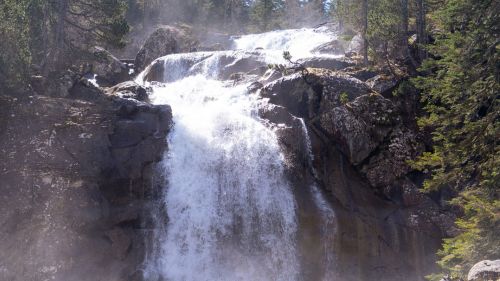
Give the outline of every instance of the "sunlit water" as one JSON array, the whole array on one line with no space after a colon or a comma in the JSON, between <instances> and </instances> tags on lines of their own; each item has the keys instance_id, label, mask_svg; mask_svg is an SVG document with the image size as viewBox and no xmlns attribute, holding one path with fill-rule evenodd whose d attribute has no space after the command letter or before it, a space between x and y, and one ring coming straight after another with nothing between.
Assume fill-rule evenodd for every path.
<instances>
[{"instance_id":1,"label":"sunlit water","mask_svg":"<svg viewBox=\"0 0 500 281\"><path fill-rule=\"evenodd\" d=\"M162 58L166 70L163 84L155 84L151 100L156 104L170 104L173 111L173 127L168 138L169 150L163 162L167 183L165 190L164 202L168 223L165 233L156 237L155 246L158 254L148 260L145 277L150 280L193 281L285 281L302 280L299 254L297 250L297 206L292 190L284 174L284 157L273 130L265 126L257 114L259 101L258 96L248 94L246 89L250 82L236 85L231 81L217 80L218 74L225 66L219 61L225 52L201 53L172 55ZM333 35L308 29L280 31L240 37L234 41L234 49L245 50L264 49L261 55L266 62L280 61L282 50L290 50L295 57L309 57L314 47L331 40ZM314 200L325 217L326 224L332 220L333 213L317 187L313 186L312 191ZM305 144L310 152L310 142L305 128ZM234 55L243 51L230 51Z\"/></svg>"}]
</instances>

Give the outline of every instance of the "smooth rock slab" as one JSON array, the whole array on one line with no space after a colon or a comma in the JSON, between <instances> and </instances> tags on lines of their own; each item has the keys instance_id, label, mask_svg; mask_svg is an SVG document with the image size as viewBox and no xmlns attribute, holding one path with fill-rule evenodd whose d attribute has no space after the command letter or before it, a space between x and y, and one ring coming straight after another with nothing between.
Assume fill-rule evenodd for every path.
<instances>
[{"instance_id":1,"label":"smooth rock slab","mask_svg":"<svg viewBox=\"0 0 500 281\"><path fill-rule=\"evenodd\" d=\"M500 278L500 260L483 260L483 261L476 263L470 270L468 274L467 281L489 281L491 280L496 281Z\"/></svg>"}]
</instances>

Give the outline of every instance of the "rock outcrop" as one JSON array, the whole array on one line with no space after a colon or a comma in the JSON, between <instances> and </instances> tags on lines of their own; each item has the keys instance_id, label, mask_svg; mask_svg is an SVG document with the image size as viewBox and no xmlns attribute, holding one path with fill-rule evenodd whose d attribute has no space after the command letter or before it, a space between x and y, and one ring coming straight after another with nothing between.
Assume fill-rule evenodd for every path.
<instances>
[{"instance_id":1,"label":"rock outcrop","mask_svg":"<svg viewBox=\"0 0 500 281\"><path fill-rule=\"evenodd\" d=\"M211 77L225 80L232 79L233 76L238 74L263 75L268 68L264 56L258 51L222 51L224 52L210 53L203 52L195 53L180 54L176 57L160 58L156 60L145 69L144 74L144 81L170 82L188 75L192 75L204 73Z\"/></svg>"},{"instance_id":2,"label":"rock outcrop","mask_svg":"<svg viewBox=\"0 0 500 281\"><path fill-rule=\"evenodd\" d=\"M123 98L131 99L141 101L148 101L149 97L149 93L151 90L149 87L145 87L133 81L126 81L106 89L107 94L117 96Z\"/></svg>"},{"instance_id":3,"label":"rock outcrop","mask_svg":"<svg viewBox=\"0 0 500 281\"><path fill-rule=\"evenodd\" d=\"M107 96L102 91L78 83L78 87L72 89L72 98L56 98L44 96L0 96L0 159L0 188L2 192L0 199L0 280L18 281L33 280L53 280L82 281L107 280L111 281L136 280L141 277L141 264L144 259L146 238L152 232L148 208L152 204L157 191L155 167L166 148L165 137L170 127L171 115L169 106L154 106L136 100L121 98L117 95Z\"/></svg>"},{"instance_id":4,"label":"rock outcrop","mask_svg":"<svg viewBox=\"0 0 500 281\"><path fill-rule=\"evenodd\" d=\"M164 26L157 29L151 34L137 54L134 65L138 72L142 70L154 60L160 57L170 54L191 51L198 44L188 28L184 28L171 26Z\"/></svg>"},{"instance_id":5,"label":"rock outcrop","mask_svg":"<svg viewBox=\"0 0 500 281\"><path fill-rule=\"evenodd\" d=\"M301 59L297 61L297 62L301 64L302 66L310 68L319 68L331 70L341 70L354 65L354 62L344 58L319 57L311 57L313 58Z\"/></svg>"},{"instance_id":6,"label":"rock outcrop","mask_svg":"<svg viewBox=\"0 0 500 281\"><path fill-rule=\"evenodd\" d=\"M86 72L96 75L96 79L97 83L101 86L111 86L124 81L130 78L129 70L127 66L118 59L108 51L103 48L99 47L94 47L91 51L91 58L86 62L87 68Z\"/></svg>"},{"instance_id":7,"label":"rock outcrop","mask_svg":"<svg viewBox=\"0 0 500 281\"><path fill-rule=\"evenodd\" d=\"M500 279L500 260L485 260L475 264L470 270L467 277L467 281L495 281Z\"/></svg>"},{"instance_id":8,"label":"rock outcrop","mask_svg":"<svg viewBox=\"0 0 500 281\"><path fill-rule=\"evenodd\" d=\"M343 55L345 52L345 50L347 43L342 40L337 39L330 42L325 43L317 47L312 50L313 53L324 54Z\"/></svg>"},{"instance_id":9,"label":"rock outcrop","mask_svg":"<svg viewBox=\"0 0 500 281\"><path fill-rule=\"evenodd\" d=\"M424 149L418 131L406 124L402 116L407 110L402 104L389 99L372 90L370 85L347 73L360 73L360 78L375 75L348 67L343 71L331 71L323 69L309 69L307 76L299 73L279 78L262 86L260 94L267 101L259 115L274 126L285 154L289 178L297 193L299 209L307 210L311 203L307 203L311 185L319 185L325 191L335 210L334 248L338 280L420 280L434 269L435 252L439 246L442 237L456 233L453 214L444 211L440 204L419 190L420 182L416 181L408 162L416 157ZM303 228L300 235L310 235L317 231L308 231L306 227L312 227L314 219L307 215L300 215L299 222ZM305 133L301 124L305 124L312 142L312 163L304 144Z\"/></svg>"}]
</instances>

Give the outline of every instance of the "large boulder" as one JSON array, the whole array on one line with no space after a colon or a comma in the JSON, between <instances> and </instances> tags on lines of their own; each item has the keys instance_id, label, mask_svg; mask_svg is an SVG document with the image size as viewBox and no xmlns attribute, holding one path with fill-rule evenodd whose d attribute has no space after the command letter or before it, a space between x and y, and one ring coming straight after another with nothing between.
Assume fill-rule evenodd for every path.
<instances>
[{"instance_id":1,"label":"large boulder","mask_svg":"<svg viewBox=\"0 0 500 281\"><path fill-rule=\"evenodd\" d=\"M337 39L323 44L317 47L312 50L313 53L324 54L343 55L345 52L346 42Z\"/></svg>"},{"instance_id":2,"label":"large boulder","mask_svg":"<svg viewBox=\"0 0 500 281\"><path fill-rule=\"evenodd\" d=\"M499 280L500 276L500 260L483 260L483 261L476 263L470 270L467 277L467 281L495 281Z\"/></svg>"},{"instance_id":3,"label":"large boulder","mask_svg":"<svg viewBox=\"0 0 500 281\"><path fill-rule=\"evenodd\" d=\"M145 42L136 57L134 65L137 71L139 71L143 69L155 59L169 54L193 51L192 50L197 43L189 29L170 26L163 26L154 31Z\"/></svg>"},{"instance_id":4,"label":"large boulder","mask_svg":"<svg viewBox=\"0 0 500 281\"><path fill-rule=\"evenodd\" d=\"M319 203L311 203L314 186L321 187L327 196L335 213L332 245L335 244L335 274L347 281L372 280L399 281L429 274L434 270L435 254L444 236L450 237L456 234L455 217L439 205L441 201L420 191L419 176L408 166L407 161L412 159L423 149L416 131L405 124L401 115L407 111L392 100L372 91L363 81L378 75L362 68L353 68L346 70L361 79L357 79L343 71L335 71L308 68L308 74L297 73L280 77L275 71L269 71L263 79L260 94L264 99L259 114L275 131L284 154L286 173L297 199L298 219L300 226L299 235L310 237L322 232L313 226L318 217L306 214ZM308 259L318 260L318 257L304 257ZM310 243L307 249L315 249ZM307 134L310 142L306 141Z\"/></svg>"},{"instance_id":5,"label":"large boulder","mask_svg":"<svg viewBox=\"0 0 500 281\"><path fill-rule=\"evenodd\" d=\"M78 79L78 75L74 72L70 70L68 70L62 73L52 73L47 77L43 77L39 76L38 81L40 84L34 89L38 94L53 97L68 97L70 90Z\"/></svg>"},{"instance_id":6,"label":"large boulder","mask_svg":"<svg viewBox=\"0 0 500 281\"><path fill-rule=\"evenodd\" d=\"M271 82L264 86L261 92L261 96L269 99L271 103L286 107L293 115L303 118L313 118L317 116L322 112L330 111L333 108L342 104L341 97L342 96L349 100L353 100L357 97L370 92L364 83L348 75L323 69L308 69L308 74L297 73L283 77Z\"/></svg>"},{"instance_id":7,"label":"large boulder","mask_svg":"<svg viewBox=\"0 0 500 281\"><path fill-rule=\"evenodd\" d=\"M371 157L368 162L361 168L361 172L364 174L371 186L382 188L392 183L399 178L411 171L412 169L408 163L408 161L415 159L424 149L423 145L418 139L414 132L405 128L398 127L394 129L388 137L388 140L382 143L377 153Z\"/></svg>"},{"instance_id":8,"label":"large boulder","mask_svg":"<svg viewBox=\"0 0 500 281\"><path fill-rule=\"evenodd\" d=\"M203 52L179 54L174 57L163 57L156 60L145 69L143 79L146 81L171 82L181 78L187 75L192 75L202 73L205 75L224 80L232 79L234 74L238 73L242 74L263 75L268 68L264 56L258 51L239 51L227 51L211 53Z\"/></svg>"},{"instance_id":9,"label":"large boulder","mask_svg":"<svg viewBox=\"0 0 500 281\"><path fill-rule=\"evenodd\" d=\"M91 48L91 57L87 63L87 73L91 73L96 75L95 79L97 83L101 86L111 86L129 79L130 75L129 72L129 68L117 58L108 51L101 47L95 47Z\"/></svg>"},{"instance_id":10,"label":"large boulder","mask_svg":"<svg viewBox=\"0 0 500 281\"><path fill-rule=\"evenodd\" d=\"M346 50L346 54L348 55L361 54L363 49L364 43L362 36L358 34L359 35L355 35L351 40Z\"/></svg>"},{"instance_id":11,"label":"large boulder","mask_svg":"<svg viewBox=\"0 0 500 281\"><path fill-rule=\"evenodd\" d=\"M106 90L107 94L119 96L119 97L133 99L141 101L148 101L148 93L152 90L148 87L145 87L133 81L127 81L116 85L107 89Z\"/></svg>"},{"instance_id":12,"label":"large boulder","mask_svg":"<svg viewBox=\"0 0 500 281\"><path fill-rule=\"evenodd\" d=\"M399 83L399 79L396 78L391 76L382 75L378 75L369 79L365 82L371 89L387 97L391 95L393 90L394 90Z\"/></svg>"},{"instance_id":13,"label":"large boulder","mask_svg":"<svg viewBox=\"0 0 500 281\"><path fill-rule=\"evenodd\" d=\"M348 103L343 106L336 107L329 111L324 112L319 119L318 126L334 141L338 144L342 152L349 158L350 162L356 165L363 161L380 145L398 121L397 111L392 102L377 94L365 94Z\"/></svg>"}]
</instances>

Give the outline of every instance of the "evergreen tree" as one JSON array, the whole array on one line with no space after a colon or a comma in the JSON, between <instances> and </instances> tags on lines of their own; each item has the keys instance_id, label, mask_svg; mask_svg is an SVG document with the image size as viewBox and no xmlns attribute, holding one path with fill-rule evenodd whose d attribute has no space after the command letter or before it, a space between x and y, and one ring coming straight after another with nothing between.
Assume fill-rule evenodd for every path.
<instances>
[{"instance_id":1,"label":"evergreen tree","mask_svg":"<svg viewBox=\"0 0 500 281\"><path fill-rule=\"evenodd\" d=\"M284 5L284 1L280 0L256 0L251 8L251 12L250 16L252 24L256 30L261 31L266 31L275 29L280 27L281 20L281 16L283 11Z\"/></svg>"},{"instance_id":2,"label":"evergreen tree","mask_svg":"<svg viewBox=\"0 0 500 281\"><path fill-rule=\"evenodd\" d=\"M5 0L0 3L0 49L2 50L0 53L0 89L5 88L20 87L26 79L29 69L29 65L31 61L31 53L29 47L30 42L29 37L29 30L27 10L28 5L27 1Z\"/></svg>"},{"instance_id":3,"label":"evergreen tree","mask_svg":"<svg viewBox=\"0 0 500 281\"><path fill-rule=\"evenodd\" d=\"M426 75L413 80L423 91L423 101L429 115L419 120L421 126L433 128L434 151L424 153L415 164L417 168L431 173L431 177L425 183L425 189L430 190L449 188L458 195L452 202L463 208L464 216L456 222L462 231L460 235L445 240L443 248L439 253L441 259L439 263L451 276L464 278L471 266L479 260L500 258L500 209L499 194L500 172L500 63L499 59L500 29L499 2L494 0L449 0L433 15L442 33L437 35L436 42L428 48L434 59L426 60L423 66Z\"/></svg>"},{"instance_id":4,"label":"evergreen tree","mask_svg":"<svg viewBox=\"0 0 500 281\"><path fill-rule=\"evenodd\" d=\"M122 0L72 0L64 1L30 0L15 1L7 0L0 3L0 46L3 50L0 56L0 83L10 88L25 84L30 70L35 69L45 75L62 70L73 63L77 58L81 58L89 47L96 45L113 46L120 46L124 44L123 37L128 31L128 25L124 18L127 4Z\"/></svg>"},{"instance_id":5,"label":"evergreen tree","mask_svg":"<svg viewBox=\"0 0 500 281\"><path fill-rule=\"evenodd\" d=\"M130 28L125 20L125 13L127 6L125 0L69 0L67 1L47 1L47 30L52 36L50 40L51 46L47 61L45 61L44 66L45 70L52 71L66 66L71 63L75 53L80 54L95 45L114 46L124 46L123 38Z\"/></svg>"}]
</instances>

